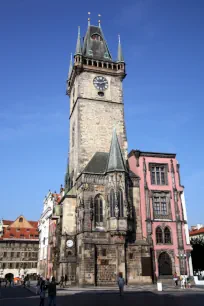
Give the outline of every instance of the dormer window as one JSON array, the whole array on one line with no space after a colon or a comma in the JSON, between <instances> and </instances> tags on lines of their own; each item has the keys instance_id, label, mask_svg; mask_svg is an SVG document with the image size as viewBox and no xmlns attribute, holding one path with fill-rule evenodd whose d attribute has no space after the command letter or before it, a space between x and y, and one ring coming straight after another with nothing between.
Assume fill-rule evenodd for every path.
<instances>
[{"instance_id":1,"label":"dormer window","mask_svg":"<svg viewBox=\"0 0 204 306\"><path fill-rule=\"evenodd\" d=\"M88 52L89 57L90 56L93 56L93 51L90 49Z\"/></svg>"},{"instance_id":2,"label":"dormer window","mask_svg":"<svg viewBox=\"0 0 204 306\"><path fill-rule=\"evenodd\" d=\"M104 41L103 40L101 36L97 34L94 34L90 37L94 40L100 41Z\"/></svg>"},{"instance_id":3,"label":"dormer window","mask_svg":"<svg viewBox=\"0 0 204 306\"><path fill-rule=\"evenodd\" d=\"M104 58L109 58L108 52L105 52L104 54Z\"/></svg>"}]
</instances>

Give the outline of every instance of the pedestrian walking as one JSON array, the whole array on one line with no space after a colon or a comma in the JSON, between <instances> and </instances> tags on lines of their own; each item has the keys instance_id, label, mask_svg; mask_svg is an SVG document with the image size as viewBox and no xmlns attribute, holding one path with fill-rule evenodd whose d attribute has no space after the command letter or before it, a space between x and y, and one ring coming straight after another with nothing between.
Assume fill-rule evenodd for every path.
<instances>
[{"instance_id":1,"label":"pedestrian walking","mask_svg":"<svg viewBox=\"0 0 204 306\"><path fill-rule=\"evenodd\" d=\"M60 284L60 288L63 287L64 287L64 276L61 276Z\"/></svg>"},{"instance_id":2,"label":"pedestrian walking","mask_svg":"<svg viewBox=\"0 0 204 306\"><path fill-rule=\"evenodd\" d=\"M36 294L37 296L40 292L40 287L42 279L39 277L38 276L36 287Z\"/></svg>"},{"instance_id":3,"label":"pedestrian walking","mask_svg":"<svg viewBox=\"0 0 204 306\"><path fill-rule=\"evenodd\" d=\"M122 296L124 292L124 289L125 281L123 277L121 271L118 276L118 284L120 296Z\"/></svg>"},{"instance_id":4,"label":"pedestrian walking","mask_svg":"<svg viewBox=\"0 0 204 306\"><path fill-rule=\"evenodd\" d=\"M56 306L56 287L58 283L56 283L55 278L56 277L52 277L52 281L49 283L48 288L48 305L50 306L54 305L52 306Z\"/></svg>"},{"instance_id":5,"label":"pedestrian walking","mask_svg":"<svg viewBox=\"0 0 204 306\"><path fill-rule=\"evenodd\" d=\"M186 288L185 287L185 278L181 276L180 275L181 288L182 289Z\"/></svg>"},{"instance_id":6,"label":"pedestrian walking","mask_svg":"<svg viewBox=\"0 0 204 306\"><path fill-rule=\"evenodd\" d=\"M65 273L65 280L64 278L65 282L65 286L67 286L68 277Z\"/></svg>"},{"instance_id":7,"label":"pedestrian walking","mask_svg":"<svg viewBox=\"0 0 204 306\"><path fill-rule=\"evenodd\" d=\"M173 276L173 279L175 283L176 288L178 285L178 277L176 271Z\"/></svg>"},{"instance_id":8,"label":"pedestrian walking","mask_svg":"<svg viewBox=\"0 0 204 306\"><path fill-rule=\"evenodd\" d=\"M47 288L44 280L43 279L40 285L40 302L39 306L44 306L45 298L46 290Z\"/></svg>"}]
</instances>

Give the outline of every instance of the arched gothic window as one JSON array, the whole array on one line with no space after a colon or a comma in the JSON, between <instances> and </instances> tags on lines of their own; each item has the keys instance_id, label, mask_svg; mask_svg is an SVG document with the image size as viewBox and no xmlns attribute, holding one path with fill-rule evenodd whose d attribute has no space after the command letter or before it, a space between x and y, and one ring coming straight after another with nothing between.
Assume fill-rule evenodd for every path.
<instances>
[{"instance_id":1,"label":"arched gothic window","mask_svg":"<svg viewBox=\"0 0 204 306\"><path fill-rule=\"evenodd\" d=\"M119 211L119 217L124 217L124 213L123 202L123 193L121 189L117 192L118 205Z\"/></svg>"},{"instance_id":2,"label":"arched gothic window","mask_svg":"<svg viewBox=\"0 0 204 306\"><path fill-rule=\"evenodd\" d=\"M164 243L166 244L170 244L171 242L171 233L169 228L167 226L164 230Z\"/></svg>"},{"instance_id":3,"label":"arched gothic window","mask_svg":"<svg viewBox=\"0 0 204 306\"><path fill-rule=\"evenodd\" d=\"M97 195L95 198L94 202L95 206L95 221L96 225L102 225L103 221L103 200L101 196L102 195Z\"/></svg>"},{"instance_id":4,"label":"arched gothic window","mask_svg":"<svg viewBox=\"0 0 204 306\"><path fill-rule=\"evenodd\" d=\"M156 242L159 243L163 243L163 233L161 228L159 227L157 227L156 230Z\"/></svg>"},{"instance_id":5,"label":"arched gothic window","mask_svg":"<svg viewBox=\"0 0 204 306\"><path fill-rule=\"evenodd\" d=\"M110 191L110 215L111 217L115 217L115 193L113 189Z\"/></svg>"}]
</instances>

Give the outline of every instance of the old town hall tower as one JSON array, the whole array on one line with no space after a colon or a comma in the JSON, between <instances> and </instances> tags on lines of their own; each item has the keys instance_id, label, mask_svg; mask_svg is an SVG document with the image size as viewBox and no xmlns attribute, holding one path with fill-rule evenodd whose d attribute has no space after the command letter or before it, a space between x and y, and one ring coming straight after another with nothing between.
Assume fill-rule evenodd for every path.
<instances>
[{"instance_id":1,"label":"old town hall tower","mask_svg":"<svg viewBox=\"0 0 204 306\"><path fill-rule=\"evenodd\" d=\"M81 285L107 285L115 284L117 274L121 271L128 283L151 282L151 275L152 271L150 255L150 247L148 239L143 239L141 223L140 206L139 178L129 170L127 159L127 139L125 126L122 81L126 75L125 66L121 45L119 37L117 61L112 58L100 24L93 27L89 22L87 31L82 43L79 29L73 64L71 58L67 84L67 94L70 98L70 114L69 161L65 181L65 194L62 200L63 213L58 226L58 242L60 246L58 256L59 268L58 275L67 274L71 283Z\"/></svg>"}]
</instances>

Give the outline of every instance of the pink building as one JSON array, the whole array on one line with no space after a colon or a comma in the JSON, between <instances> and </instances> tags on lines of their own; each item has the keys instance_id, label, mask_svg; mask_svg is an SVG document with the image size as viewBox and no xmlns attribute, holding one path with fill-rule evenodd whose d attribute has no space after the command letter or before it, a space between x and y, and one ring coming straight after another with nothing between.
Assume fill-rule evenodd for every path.
<instances>
[{"instance_id":1,"label":"pink building","mask_svg":"<svg viewBox=\"0 0 204 306\"><path fill-rule=\"evenodd\" d=\"M189 237L185 200L184 193L184 188L181 184L180 180L179 165L176 159L176 154L145 152L137 150L132 150L129 154L129 166L131 171L140 178L140 194L141 198L140 209L140 215L142 226L143 237L152 244L153 274L157 277L170 277L175 271L179 275L193 275L191 260L191 247Z\"/></svg>"}]
</instances>

